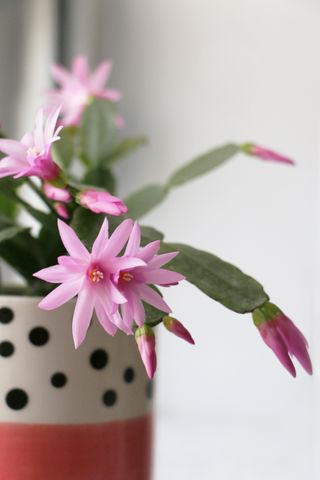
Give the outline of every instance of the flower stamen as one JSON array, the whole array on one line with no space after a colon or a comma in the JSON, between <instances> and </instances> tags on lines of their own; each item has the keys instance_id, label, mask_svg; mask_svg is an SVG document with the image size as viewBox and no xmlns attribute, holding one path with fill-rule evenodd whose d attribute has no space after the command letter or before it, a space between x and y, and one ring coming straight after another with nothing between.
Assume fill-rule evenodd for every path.
<instances>
[{"instance_id":1,"label":"flower stamen","mask_svg":"<svg viewBox=\"0 0 320 480\"><path fill-rule=\"evenodd\" d=\"M98 283L102 280L104 279L104 274L98 267L94 267L90 269L88 273L89 279L90 279L92 283Z\"/></svg>"},{"instance_id":2,"label":"flower stamen","mask_svg":"<svg viewBox=\"0 0 320 480\"><path fill-rule=\"evenodd\" d=\"M121 272L120 275L120 280L127 282L131 282L134 278L134 275L132 273L128 272Z\"/></svg>"}]
</instances>

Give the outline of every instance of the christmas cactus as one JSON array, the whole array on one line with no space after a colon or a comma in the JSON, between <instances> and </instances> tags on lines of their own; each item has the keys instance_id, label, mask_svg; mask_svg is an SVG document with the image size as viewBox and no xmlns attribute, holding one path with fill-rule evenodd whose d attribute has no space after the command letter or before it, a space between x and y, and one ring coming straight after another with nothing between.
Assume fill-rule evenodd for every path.
<instances>
[{"instance_id":1,"label":"christmas cactus","mask_svg":"<svg viewBox=\"0 0 320 480\"><path fill-rule=\"evenodd\" d=\"M313 373L305 338L295 325L270 300L260 283L236 267L212 254L185 244L165 242L164 235L153 227L139 224L140 218L156 206L175 188L213 170L240 153L285 164L293 164L292 160L255 144L227 144L204 153L170 175L167 183L149 185L122 200L117 197L117 182L113 169L114 165L124 157L146 143L145 137L121 138L122 117L117 113L116 105L121 96L120 92L105 86L113 66L108 61L102 62L91 74L86 57L80 56L74 59L71 72L57 65L52 66L52 73L57 85L47 93L47 103L37 112L34 128L18 141L1 136L0 143L1 158L0 163L0 257L25 280L24 295L42 295L39 307L46 310L54 309L77 296L72 325L74 344L77 349L84 340L94 312L106 334L113 335L119 330L134 337L149 377L153 378L156 368L155 338L154 329L162 325L171 333L193 344L193 338L180 321L171 316L171 309L163 297L162 287L177 287L183 281L189 282L211 298L238 314L252 313L254 323L263 339L293 376L297 373L290 357L295 356L308 373ZM37 221L38 229L21 222L20 210L24 210ZM30 204L28 190L32 190L40 200L37 204ZM1 285L2 294L8 291L8 285Z\"/></svg>"}]
</instances>

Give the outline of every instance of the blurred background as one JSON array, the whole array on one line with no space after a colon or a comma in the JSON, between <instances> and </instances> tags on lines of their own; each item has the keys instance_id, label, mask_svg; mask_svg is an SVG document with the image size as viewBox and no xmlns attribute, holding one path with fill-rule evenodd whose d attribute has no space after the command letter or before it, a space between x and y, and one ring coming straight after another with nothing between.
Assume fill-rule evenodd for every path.
<instances>
[{"instance_id":1,"label":"blurred background","mask_svg":"<svg viewBox=\"0 0 320 480\"><path fill-rule=\"evenodd\" d=\"M186 242L202 249L211 251L260 280L269 294L311 339L311 350L315 366L315 376L309 379L298 367L298 378L293 381L261 341L249 315L241 316L220 307L188 284L165 292L175 315L189 327L196 341L195 349L162 331L159 340L159 368L157 376L157 402L155 480L176 478L186 480L285 480L318 479L320 474L319 357L319 270L318 244L319 204L318 192L320 70L319 43L320 3L316 0L97 0L0 0L0 120L5 131L16 136L29 129L36 109L42 102L41 92L49 85L48 66L53 60L68 64L76 53L86 53L92 66L107 56L114 61L114 70L110 84L125 93L119 109L126 119L125 135L146 134L150 141L148 147L118 165L121 182L120 194L124 195L149 182L165 180L172 171L197 154L228 141L242 142L252 140L275 149L295 159L298 165L294 168L240 156L211 174L176 190L167 200L143 220L165 232L168 240Z\"/></svg>"}]
</instances>

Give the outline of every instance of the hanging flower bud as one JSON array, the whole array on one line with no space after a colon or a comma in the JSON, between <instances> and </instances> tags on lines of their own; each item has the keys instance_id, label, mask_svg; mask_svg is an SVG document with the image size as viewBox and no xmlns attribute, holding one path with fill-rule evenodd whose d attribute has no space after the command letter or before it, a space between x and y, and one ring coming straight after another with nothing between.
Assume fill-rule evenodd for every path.
<instances>
[{"instance_id":1,"label":"hanging flower bud","mask_svg":"<svg viewBox=\"0 0 320 480\"><path fill-rule=\"evenodd\" d=\"M112 215L117 216L127 213L128 209L124 203L119 198L114 196L107 192L90 189L79 193L76 199L79 204L95 213L103 213Z\"/></svg>"},{"instance_id":2,"label":"hanging flower bud","mask_svg":"<svg viewBox=\"0 0 320 480\"><path fill-rule=\"evenodd\" d=\"M247 143L240 146L241 150L245 153L249 155L257 157L263 160L269 161L273 161L293 165L296 163L293 160L276 152L252 143Z\"/></svg>"},{"instance_id":3,"label":"hanging flower bud","mask_svg":"<svg viewBox=\"0 0 320 480\"><path fill-rule=\"evenodd\" d=\"M70 193L67 189L63 188L58 188L47 182L46 181L43 185L43 190L46 197L52 200L59 202L68 203L70 202L72 198Z\"/></svg>"},{"instance_id":4,"label":"hanging flower bud","mask_svg":"<svg viewBox=\"0 0 320 480\"><path fill-rule=\"evenodd\" d=\"M65 204L57 202L53 204L55 210L59 216L60 217L64 219L68 219L69 217L69 213L67 208Z\"/></svg>"},{"instance_id":5,"label":"hanging flower bud","mask_svg":"<svg viewBox=\"0 0 320 480\"><path fill-rule=\"evenodd\" d=\"M140 355L148 375L151 380L153 378L156 370L157 362L155 348L155 337L152 328L145 324L144 326L137 329L135 333L135 337L138 347Z\"/></svg>"},{"instance_id":6,"label":"hanging flower bud","mask_svg":"<svg viewBox=\"0 0 320 480\"><path fill-rule=\"evenodd\" d=\"M163 319L163 324L167 330L182 339L191 344L195 344L195 343L190 333L184 326L181 322L174 318L170 316L165 316Z\"/></svg>"},{"instance_id":7,"label":"hanging flower bud","mask_svg":"<svg viewBox=\"0 0 320 480\"><path fill-rule=\"evenodd\" d=\"M272 349L275 354L283 365L290 373L294 378L296 375L296 371L291 358L293 355L297 359L308 374L312 375L312 366L308 351L308 345L306 339L300 331L288 317L274 304L268 302L260 308L255 310L252 315L254 323L258 329L264 341L268 347Z\"/></svg>"}]
</instances>

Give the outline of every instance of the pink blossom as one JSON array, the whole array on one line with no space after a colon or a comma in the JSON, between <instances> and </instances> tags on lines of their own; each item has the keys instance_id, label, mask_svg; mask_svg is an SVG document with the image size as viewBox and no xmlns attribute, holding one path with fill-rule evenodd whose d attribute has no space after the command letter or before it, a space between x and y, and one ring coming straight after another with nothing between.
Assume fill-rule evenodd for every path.
<instances>
[{"instance_id":1,"label":"pink blossom","mask_svg":"<svg viewBox=\"0 0 320 480\"><path fill-rule=\"evenodd\" d=\"M137 221L134 225L128 241L124 256L139 258L144 262L144 266L134 266L122 269L112 277L115 284L127 301L120 306L121 314L115 313L115 323L124 331L130 334L132 331L132 325L134 321L138 326L142 327L145 321L145 311L142 301L166 313L170 313L171 309L163 299L150 285L169 286L182 281L185 277L179 273L160 268L174 258L180 252L174 252L158 255L157 254L160 247L160 241L158 240L152 242L143 247L140 247L141 232Z\"/></svg>"},{"instance_id":2,"label":"pink blossom","mask_svg":"<svg viewBox=\"0 0 320 480\"><path fill-rule=\"evenodd\" d=\"M195 344L195 343L190 333L184 326L181 322L174 318L170 316L165 316L163 319L163 323L167 330L169 331L180 338L191 344Z\"/></svg>"},{"instance_id":3,"label":"pink blossom","mask_svg":"<svg viewBox=\"0 0 320 480\"><path fill-rule=\"evenodd\" d=\"M111 101L117 101L122 97L119 91L104 87L111 73L112 65L111 61L103 61L91 74L88 65L88 59L81 55L74 58L71 72L67 71L63 66L57 65L52 65L51 70L53 76L59 87L48 92L48 98L50 103L54 105L62 105L61 116L64 125L79 125L83 111L92 98L102 98Z\"/></svg>"},{"instance_id":4,"label":"pink blossom","mask_svg":"<svg viewBox=\"0 0 320 480\"><path fill-rule=\"evenodd\" d=\"M135 333L135 337L138 347L139 352L147 373L151 380L154 376L157 365L157 361L155 349L155 336L153 332L152 328L145 324L143 327L137 329Z\"/></svg>"},{"instance_id":5,"label":"pink blossom","mask_svg":"<svg viewBox=\"0 0 320 480\"><path fill-rule=\"evenodd\" d=\"M81 192L77 196L77 201L84 207L90 210L95 213L103 213L112 215L117 216L127 213L128 209L121 199L110 194L111 193L91 189Z\"/></svg>"},{"instance_id":6,"label":"pink blossom","mask_svg":"<svg viewBox=\"0 0 320 480\"><path fill-rule=\"evenodd\" d=\"M241 146L241 148L245 153L250 155L255 156L263 160L272 161L293 165L296 163L293 160L283 155L271 150L255 144L248 143Z\"/></svg>"},{"instance_id":7,"label":"pink blossom","mask_svg":"<svg viewBox=\"0 0 320 480\"><path fill-rule=\"evenodd\" d=\"M294 378L296 375L296 370L290 357L295 356L307 373L312 374L312 366L308 351L308 345L306 340L302 333L288 317L275 305L269 302L253 312L253 320L267 346L272 350L283 365L290 373Z\"/></svg>"},{"instance_id":8,"label":"pink blossom","mask_svg":"<svg viewBox=\"0 0 320 480\"><path fill-rule=\"evenodd\" d=\"M46 180L51 180L56 179L59 175L60 171L58 167L53 161L51 154L51 145L60 138L58 134L62 127L56 128L57 120L60 110L59 108L44 114L44 109L40 109L36 115L35 124L33 131L24 135L20 141L9 139L0 139L0 151L4 152L7 156L0 161L0 178L8 176L13 176L17 178L24 176L36 176Z\"/></svg>"},{"instance_id":9,"label":"pink blossom","mask_svg":"<svg viewBox=\"0 0 320 480\"><path fill-rule=\"evenodd\" d=\"M69 212L65 204L57 202L53 205L55 210L59 216L60 217L64 219L68 219L70 215L69 216Z\"/></svg>"},{"instance_id":10,"label":"pink blossom","mask_svg":"<svg viewBox=\"0 0 320 480\"><path fill-rule=\"evenodd\" d=\"M69 256L62 256L58 258L58 264L41 270L33 275L38 278L53 283L61 284L50 293L40 302L39 307L45 310L51 310L57 308L77 295L78 296L73 318L72 327L74 341L76 349L84 341L94 310L101 325L111 335L115 334L117 327L112 320L119 304L128 302L118 287L112 282L111 278L123 271L146 264L143 260L131 256L121 257L117 256L124 246L132 229L132 220L126 220L122 222L108 240L108 223L105 219L90 253L77 236L71 227L59 219L58 224L60 236Z\"/></svg>"},{"instance_id":11,"label":"pink blossom","mask_svg":"<svg viewBox=\"0 0 320 480\"><path fill-rule=\"evenodd\" d=\"M43 190L47 198L48 198L52 200L65 203L69 203L72 199L72 197L70 193L67 189L63 188L58 188L47 182L46 181L43 185Z\"/></svg>"}]
</instances>

